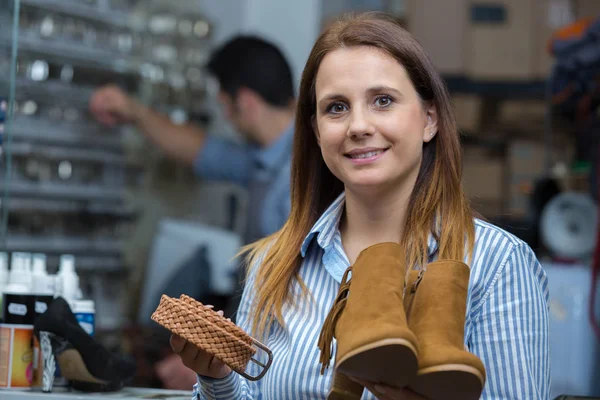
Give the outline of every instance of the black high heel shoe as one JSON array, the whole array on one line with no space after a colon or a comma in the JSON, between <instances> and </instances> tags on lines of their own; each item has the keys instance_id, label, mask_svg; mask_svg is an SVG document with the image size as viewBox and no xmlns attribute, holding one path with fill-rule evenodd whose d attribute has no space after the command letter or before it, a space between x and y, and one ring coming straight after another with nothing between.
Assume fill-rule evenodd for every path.
<instances>
[{"instance_id":1,"label":"black high heel shoe","mask_svg":"<svg viewBox=\"0 0 600 400\"><path fill-rule=\"evenodd\" d=\"M34 327L34 333L40 344L44 364L42 380L42 390L47 393L52 391L55 369L55 360L58 363L62 376L69 380L73 389L89 392L102 392L118 390L135 375L135 363L131 360L119 355L112 354L82 329L67 303L63 298L59 297L52 302L45 313L38 317Z\"/></svg>"}]
</instances>

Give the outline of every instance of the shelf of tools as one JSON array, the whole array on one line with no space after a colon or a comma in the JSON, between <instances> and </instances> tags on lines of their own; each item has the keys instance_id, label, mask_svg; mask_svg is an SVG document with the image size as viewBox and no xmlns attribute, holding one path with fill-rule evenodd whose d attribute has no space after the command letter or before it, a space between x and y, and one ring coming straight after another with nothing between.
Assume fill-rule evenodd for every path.
<instances>
[{"instance_id":1,"label":"shelf of tools","mask_svg":"<svg viewBox=\"0 0 600 400\"><path fill-rule=\"evenodd\" d=\"M185 20L178 20L161 8L155 9L156 1L108 0L19 0L18 35L13 36L12 23L16 0L0 0L0 97L8 97L10 85L11 52L14 45L17 49L14 113L10 126L11 146L4 146L0 168L0 192L8 193L1 206L9 215L3 252L46 253L49 273L55 272L61 254L74 254L84 296L96 301L96 331L112 332L123 326L128 312L127 275L130 269L124 253L124 246L141 212L132 200L145 182L148 165L142 153L134 151L128 146L129 128L107 128L94 121L88 110L89 99L95 87L108 83L117 84L128 92L136 94L142 101L166 112L175 120L183 122L191 118L206 118L200 109L206 84L203 69L208 48L205 43L211 28L205 18L190 16Z\"/></svg>"}]
</instances>

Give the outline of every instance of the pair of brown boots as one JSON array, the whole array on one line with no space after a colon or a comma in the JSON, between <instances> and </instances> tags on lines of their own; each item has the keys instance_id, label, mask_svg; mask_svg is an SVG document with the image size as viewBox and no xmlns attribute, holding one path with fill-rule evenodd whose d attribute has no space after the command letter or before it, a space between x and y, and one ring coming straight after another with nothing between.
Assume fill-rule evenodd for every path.
<instances>
[{"instance_id":1,"label":"pair of brown boots","mask_svg":"<svg viewBox=\"0 0 600 400\"><path fill-rule=\"evenodd\" d=\"M406 282L405 256L401 246L395 243L382 243L370 247L361 252L353 266L346 271L335 302L322 328L319 343L321 351L322 374L330 363L333 337L338 339L333 383L328 400L360 399L364 389L361 385L349 379L348 376L400 388L407 387L431 400L474 400L480 397L485 381L485 369L480 359L463 348L467 292L470 272L468 265L457 261L437 261L429 264L423 272L411 271Z\"/></svg>"}]
</instances>

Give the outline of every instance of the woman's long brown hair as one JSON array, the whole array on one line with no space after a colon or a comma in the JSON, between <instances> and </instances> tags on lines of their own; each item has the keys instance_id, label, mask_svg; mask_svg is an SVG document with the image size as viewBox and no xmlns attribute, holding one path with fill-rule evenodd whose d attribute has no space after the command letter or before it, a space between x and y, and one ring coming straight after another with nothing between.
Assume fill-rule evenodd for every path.
<instances>
[{"instance_id":1,"label":"woman's long brown hair","mask_svg":"<svg viewBox=\"0 0 600 400\"><path fill-rule=\"evenodd\" d=\"M438 115L438 132L434 139L424 144L422 163L409 203L402 242L406 249L408 265L425 265L428 257L428 240L431 233L438 241L438 256L442 259L464 260L465 252L472 253L474 238L473 215L461 186L462 153L451 101L445 84L418 42L392 18L382 13L368 13L355 16L348 15L332 24L320 35L311 52L302 75L297 106L291 177L291 214L278 233L245 247L249 266L255 265L253 289L254 297L251 307L252 332L262 338L271 322L276 321L283 325L282 308L286 302L294 303L290 290L294 282L298 282L306 295L306 288L298 275L302 261L300 250L303 241L320 216L344 189L343 183L330 172L324 162L313 130L312 121L316 111L315 81L320 64L326 55L336 49L355 46L368 46L380 49L391 55L405 68L412 83L424 104L434 105Z\"/></svg>"}]
</instances>

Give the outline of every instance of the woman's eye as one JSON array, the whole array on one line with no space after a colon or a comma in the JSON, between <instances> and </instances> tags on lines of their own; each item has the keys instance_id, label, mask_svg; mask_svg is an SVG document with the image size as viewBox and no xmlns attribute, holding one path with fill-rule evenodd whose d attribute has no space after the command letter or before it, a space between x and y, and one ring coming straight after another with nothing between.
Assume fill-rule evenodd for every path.
<instances>
[{"instance_id":1,"label":"woman's eye","mask_svg":"<svg viewBox=\"0 0 600 400\"><path fill-rule=\"evenodd\" d=\"M341 113L345 111L346 111L346 106L342 103L334 103L329 106L327 111L335 114L337 113Z\"/></svg>"},{"instance_id":2,"label":"woman's eye","mask_svg":"<svg viewBox=\"0 0 600 400\"><path fill-rule=\"evenodd\" d=\"M392 101L391 97L387 96L381 96L377 98L375 102L377 106L384 107L389 106L392 102Z\"/></svg>"}]
</instances>

